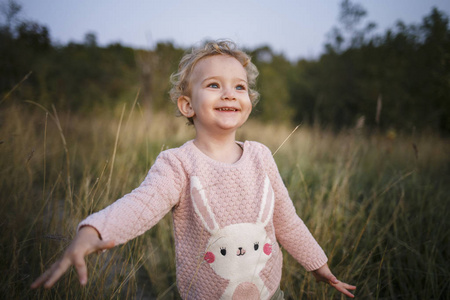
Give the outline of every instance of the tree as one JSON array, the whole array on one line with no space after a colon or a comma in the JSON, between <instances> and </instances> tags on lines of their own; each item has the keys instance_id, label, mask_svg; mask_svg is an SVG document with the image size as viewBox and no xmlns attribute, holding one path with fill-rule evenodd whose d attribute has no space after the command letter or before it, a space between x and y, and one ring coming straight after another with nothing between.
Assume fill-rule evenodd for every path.
<instances>
[{"instance_id":1,"label":"tree","mask_svg":"<svg viewBox=\"0 0 450 300\"><path fill-rule=\"evenodd\" d=\"M258 79L257 88L260 94L260 101L254 110L257 117L265 121L291 122L294 114L294 109L291 104L291 100L288 81L289 74L291 73L292 65L284 56L273 53L269 46L264 46L256 49L251 53L255 64L258 68L260 74Z\"/></svg>"},{"instance_id":2,"label":"tree","mask_svg":"<svg viewBox=\"0 0 450 300\"><path fill-rule=\"evenodd\" d=\"M367 12L364 7L359 4L347 0L343 0L340 5L339 24L337 27L333 27L328 36L329 41L326 45L327 52L335 52L340 53L349 48L357 48L363 45L367 36L376 28L376 24L373 22L367 22L364 26L362 20L367 16Z\"/></svg>"},{"instance_id":3,"label":"tree","mask_svg":"<svg viewBox=\"0 0 450 300\"><path fill-rule=\"evenodd\" d=\"M6 19L6 27L11 31L13 27L13 24L17 21L17 17L19 13L22 9L22 6L15 1L13 0L9 0L5 3L0 4L0 10L2 14Z\"/></svg>"}]
</instances>

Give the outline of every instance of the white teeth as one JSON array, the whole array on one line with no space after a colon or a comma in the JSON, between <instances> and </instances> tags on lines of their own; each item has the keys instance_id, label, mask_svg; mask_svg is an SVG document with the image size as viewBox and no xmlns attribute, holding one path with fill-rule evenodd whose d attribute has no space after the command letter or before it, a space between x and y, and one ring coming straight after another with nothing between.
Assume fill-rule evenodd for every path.
<instances>
[{"instance_id":1,"label":"white teeth","mask_svg":"<svg viewBox=\"0 0 450 300\"><path fill-rule=\"evenodd\" d=\"M237 111L237 109L231 108L218 108L219 111Z\"/></svg>"}]
</instances>

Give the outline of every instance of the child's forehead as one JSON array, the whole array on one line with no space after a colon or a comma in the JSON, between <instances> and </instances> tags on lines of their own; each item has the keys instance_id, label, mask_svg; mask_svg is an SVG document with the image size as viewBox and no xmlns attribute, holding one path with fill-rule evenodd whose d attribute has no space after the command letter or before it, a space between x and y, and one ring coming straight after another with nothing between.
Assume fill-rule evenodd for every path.
<instances>
[{"instance_id":1,"label":"child's forehead","mask_svg":"<svg viewBox=\"0 0 450 300\"><path fill-rule=\"evenodd\" d=\"M239 60L232 56L220 54L215 55L204 57L197 61L193 68L191 73L192 77L196 77L208 74L209 75L216 74L214 75L219 75L226 72L232 72L238 76L243 76L246 80L247 74L246 70Z\"/></svg>"}]
</instances>

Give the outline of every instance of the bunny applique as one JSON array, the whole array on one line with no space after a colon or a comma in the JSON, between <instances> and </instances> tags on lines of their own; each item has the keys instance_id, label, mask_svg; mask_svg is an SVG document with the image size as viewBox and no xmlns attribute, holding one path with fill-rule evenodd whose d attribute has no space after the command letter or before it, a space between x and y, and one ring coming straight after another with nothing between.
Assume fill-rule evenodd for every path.
<instances>
[{"instance_id":1,"label":"bunny applique","mask_svg":"<svg viewBox=\"0 0 450 300\"><path fill-rule=\"evenodd\" d=\"M198 177L194 176L191 179L191 197L196 214L198 215L207 231L211 234L205 250L204 259L215 272L216 274L229 281L221 299L270 299L270 292L261 278L260 273L272 255L272 246L273 242L269 237L265 228L273 217L274 203L274 193L269 178L265 176L262 199L256 223L241 223L220 227L210 206L201 183Z\"/></svg>"}]
</instances>

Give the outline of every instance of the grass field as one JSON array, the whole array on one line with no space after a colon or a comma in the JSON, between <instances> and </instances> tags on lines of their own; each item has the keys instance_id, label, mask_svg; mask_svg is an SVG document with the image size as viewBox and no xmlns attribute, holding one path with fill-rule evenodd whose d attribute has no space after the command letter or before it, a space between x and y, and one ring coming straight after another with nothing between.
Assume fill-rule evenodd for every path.
<instances>
[{"instance_id":1,"label":"grass field","mask_svg":"<svg viewBox=\"0 0 450 300\"><path fill-rule=\"evenodd\" d=\"M104 207L139 184L161 150L178 146L193 137L193 128L185 125L185 120L152 113L132 103L109 110L94 111L87 114L60 112L51 107L44 108L30 102L3 103L0 109L0 191L2 207L0 215L1 228L0 299L179 299L175 282L174 253L171 216L166 216L156 227L127 244L101 254L89 256L89 281L87 287L80 287L74 269L67 273L52 290L29 290L29 284L59 257L75 234L76 224L89 214ZM367 134L362 130L349 130L338 133L315 128L299 127L274 156L299 214L327 253L331 270L342 280L358 286L356 293L357 299L450 299L450 220L450 141L431 134ZM320 284L286 253L285 253L282 286L287 299L342 299L340 295L324 284ZM258 140L275 151L292 131L293 127L249 121L239 132L239 139Z\"/></svg>"}]
</instances>

